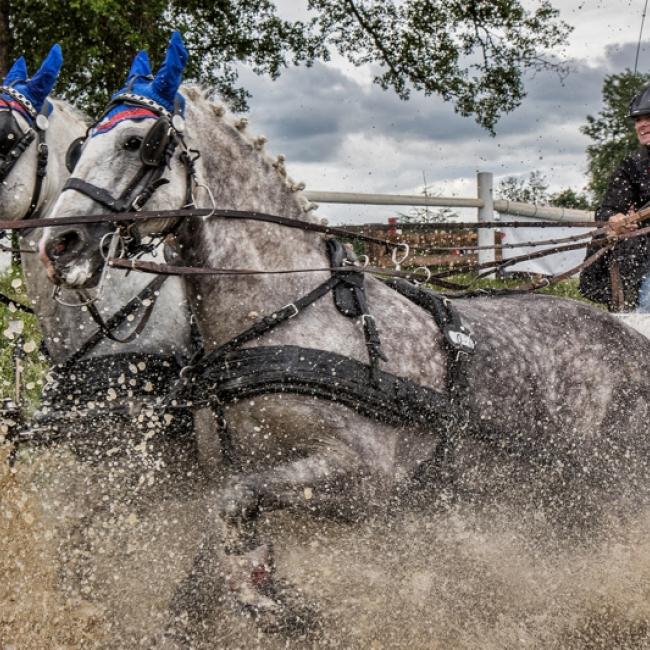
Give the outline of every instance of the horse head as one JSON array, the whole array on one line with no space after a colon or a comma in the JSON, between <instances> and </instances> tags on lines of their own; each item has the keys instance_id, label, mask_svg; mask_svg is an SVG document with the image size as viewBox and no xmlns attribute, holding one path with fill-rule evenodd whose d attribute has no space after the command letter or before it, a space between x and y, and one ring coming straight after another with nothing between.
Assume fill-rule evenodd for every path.
<instances>
[{"instance_id":1,"label":"horse head","mask_svg":"<svg viewBox=\"0 0 650 650\"><path fill-rule=\"evenodd\" d=\"M188 55L179 34L175 31L170 40L164 61L154 76L151 70L147 54L143 50L135 56L124 86L113 95L104 113L88 132L87 137L74 142L68 153L68 160L74 171L58 199L50 216L60 217L134 210L182 207L191 201L190 175L191 161L183 138L185 99L178 91ZM116 228L107 223L97 225L47 229L41 243L41 256L54 282L73 287L93 286L97 281L105 253L100 242L106 242L106 235ZM164 230L166 225L159 221L137 231L139 237Z\"/></svg>"},{"instance_id":2,"label":"horse head","mask_svg":"<svg viewBox=\"0 0 650 650\"><path fill-rule=\"evenodd\" d=\"M57 79L62 63L61 47L55 43L34 76L29 77L25 59L21 57L15 61L0 87L0 206L0 211L5 219L16 220L32 217L36 212L43 213L52 202L68 174L65 168L65 153L70 141L81 134L85 129L83 118L78 112L63 102L47 99Z\"/></svg>"},{"instance_id":3,"label":"horse head","mask_svg":"<svg viewBox=\"0 0 650 650\"><path fill-rule=\"evenodd\" d=\"M188 57L178 34L173 34L164 62L154 77L144 52L137 55L124 85L112 98L104 114L91 130L85 142L78 145L74 156L78 161L71 179L49 216L65 217L132 210L175 209L192 206L198 196L204 205L220 208L272 212L297 219L310 219L309 212L313 207L300 191L304 186L288 179L282 156L272 160L264 151L265 137L250 137L246 129L247 120L225 116L223 107L210 102L201 90L192 86L180 87L182 71ZM108 245L108 234L116 228L107 224L48 229L41 243L42 258L55 282L77 287L92 286L97 280L104 261L99 242ZM224 221L218 221L219 255L230 257L233 251L241 250L241 236ZM142 222L126 230L127 239L137 232L136 238L169 230L174 221L168 218ZM218 228L208 220L192 221L192 226Z\"/></svg>"}]
</instances>

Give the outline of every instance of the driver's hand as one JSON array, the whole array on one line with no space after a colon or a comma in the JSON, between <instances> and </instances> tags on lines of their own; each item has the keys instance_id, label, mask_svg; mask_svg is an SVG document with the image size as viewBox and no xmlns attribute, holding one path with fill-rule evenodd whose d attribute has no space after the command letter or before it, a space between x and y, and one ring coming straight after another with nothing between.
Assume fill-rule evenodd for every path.
<instances>
[{"instance_id":1,"label":"driver's hand","mask_svg":"<svg viewBox=\"0 0 650 650\"><path fill-rule=\"evenodd\" d=\"M618 213L610 217L606 226L608 236L613 237L628 232L630 232L638 228L638 216L636 212L631 211L628 214Z\"/></svg>"}]
</instances>

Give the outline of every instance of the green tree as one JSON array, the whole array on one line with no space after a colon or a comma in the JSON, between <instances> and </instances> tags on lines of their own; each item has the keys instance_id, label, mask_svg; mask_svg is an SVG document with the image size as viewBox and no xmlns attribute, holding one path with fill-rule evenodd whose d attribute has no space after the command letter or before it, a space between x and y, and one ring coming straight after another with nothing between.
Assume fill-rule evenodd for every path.
<instances>
[{"instance_id":1,"label":"green tree","mask_svg":"<svg viewBox=\"0 0 650 650\"><path fill-rule=\"evenodd\" d=\"M587 194L570 188L566 188L551 195L548 191L549 186L548 181L544 174L537 170L533 170L527 177L509 176L500 181L496 191L498 198L544 206L563 207L588 210L592 208L592 202Z\"/></svg>"},{"instance_id":2,"label":"green tree","mask_svg":"<svg viewBox=\"0 0 650 650\"><path fill-rule=\"evenodd\" d=\"M524 72L544 68L564 70L550 54L562 47L570 30L547 0L533 0L524 4L523 0L322 0L303 0L309 16L303 21L281 18L272 0L146 0L0 0L0 72L17 56L24 53L33 66L56 40L62 44L66 61L59 86L64 95L90 110L98 108L122 81L136 49L147 48L155 61L159 61L172 28L182 31L191 54L188 77L198 80L222 94L236 110L246 109L247 92L237 84L237 66L243 62L257 73L277 77L288 65L308 65L328 58L334 49L355 65L372 64L377 69L376 83L406 99L413 90L443 96L463 115L472 116L484 127L492 131L499 117L519 105L524 95L523 80Z\"/></svg>"},{"instance_id":3,"label":"green tree","mask_svg":"<svg viewBox=\"0 0 650 650\"><path fill-rule=\"evenodd\" d=\"M549 205L556 207L563 207L575 209L590 210L594 209L593 203L588 195L583 192L578 192L570 187L553 194L549 198Z\"/></svg>"},{"instance_id":4,"label":"green tree","mask_svg":"<svg viewBox=\"0 0 650 650\"><path fill-rule=\"evenodd\" d=\"M548 205L549 201L548 190L548 181L542 172L536 170L531 172L527 177L513 176L509 176L500 181L496 191L497 198L513 201L541 205Z\"/></svg>"},{"instance_id":5,"label":"green tree","mask_svg":"<svg viewBox=\"0 0 650 650\"><path fill-rule=\"evenodd\" d=\"M605 78L602 91L603 107L595 117L588 114L586 124L581 127L582 132L591 138L594 143L587 147L589 187L594 196L595 202L599 203L606 189L610 176L623 159L638 147L638 141L634 129L633 121L627 117L630 101L650 80L650 75L636 74L629 70L622 73L609 75Z\"/></svg>"}]
</instances>

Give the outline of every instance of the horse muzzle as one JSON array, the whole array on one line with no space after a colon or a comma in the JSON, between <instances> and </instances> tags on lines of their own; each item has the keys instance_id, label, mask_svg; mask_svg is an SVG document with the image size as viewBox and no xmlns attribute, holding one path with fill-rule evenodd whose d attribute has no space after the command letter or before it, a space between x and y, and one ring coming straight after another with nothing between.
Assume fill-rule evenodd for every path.
<instances>
[{"instance_id":1,"label":"horse muzzle","mask_svg":"<svg viewBox=\"0 0 650 650\"><path fill-rule=\"evenodd\" d=\"M53 283L79 289L95 286L99 278L103 260L98 250L94 250L85 229L76 228L52 229L39 241L39 255L41 262L45 265L48 277Z\"/></svg>"}]
</instances>

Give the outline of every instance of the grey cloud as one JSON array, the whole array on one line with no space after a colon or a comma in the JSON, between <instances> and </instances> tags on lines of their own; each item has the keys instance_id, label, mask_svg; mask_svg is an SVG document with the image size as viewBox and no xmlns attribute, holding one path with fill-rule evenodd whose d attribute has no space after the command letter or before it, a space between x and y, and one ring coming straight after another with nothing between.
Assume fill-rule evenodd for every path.
<instances>
[{"instance_id":1,"label":"grey cloud","mask_svg":"<svg viewBox=\"0 0 650 650\"><path fill-rule=\"evenodd\" d=\"M362 134L369 138L381 135L398 141L465 142L489 137L469 118L463 118L454 113L452 106L438 97L426 97L420 93L414 93L408 102L401 101L391 91L383 91L374 85L368 88L346 76L342 71L331 66L317 64L310 68L289 69L275 82L242 70L242 80L253 94L251 103L254 122L279 147L296 162L335 161L345 140L350 134ZM522 105L512 113L503 117L497 128L497 138L501 140L515 136L543 134L558 121L575 124L577 130L585 121L586 115L599 112L603 78L614 70L621 70L620 63L632 59L635 43L608 47L604 57L590 65L581 61L572 61L570 75L563 80L554 72L542 71L527 79L525 84L527 95ZM578 138L568 146L576 150L583 146ZM650 62L650 50L647 46L644 60Z\"/></svg>"}]
</instances>

